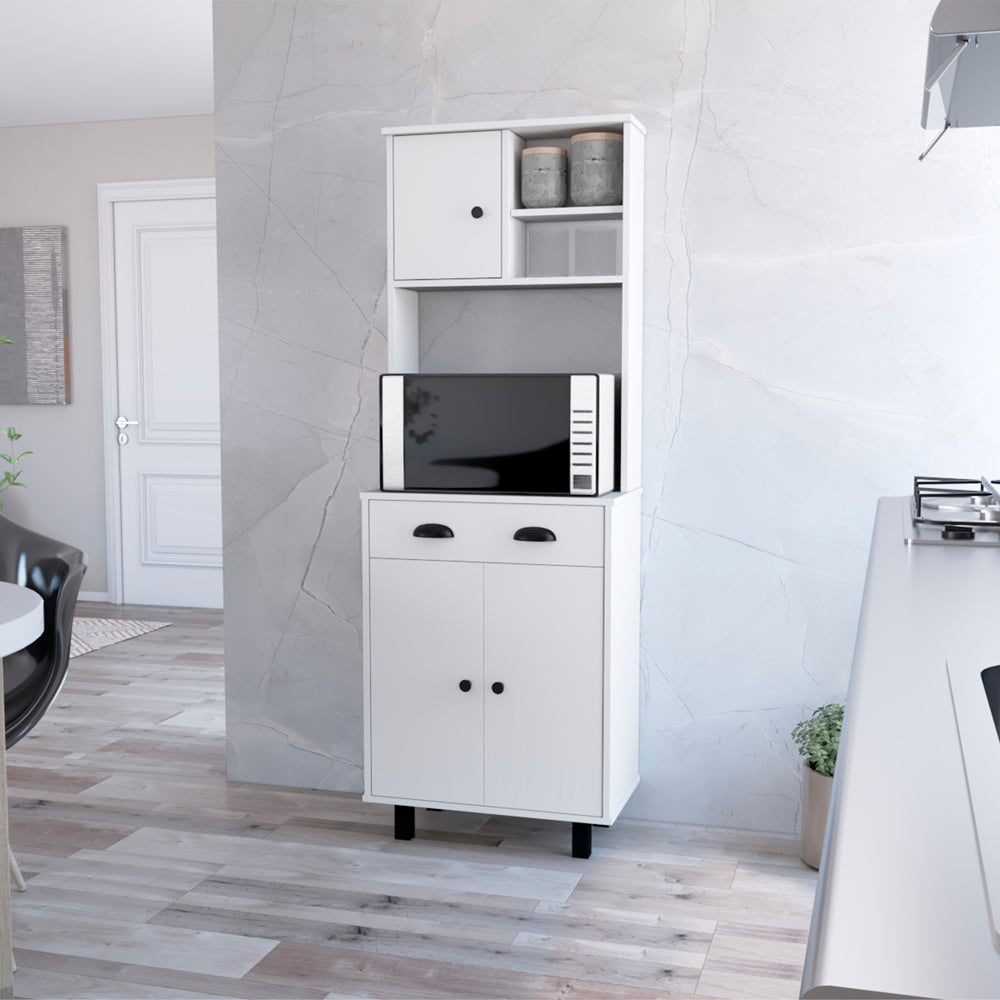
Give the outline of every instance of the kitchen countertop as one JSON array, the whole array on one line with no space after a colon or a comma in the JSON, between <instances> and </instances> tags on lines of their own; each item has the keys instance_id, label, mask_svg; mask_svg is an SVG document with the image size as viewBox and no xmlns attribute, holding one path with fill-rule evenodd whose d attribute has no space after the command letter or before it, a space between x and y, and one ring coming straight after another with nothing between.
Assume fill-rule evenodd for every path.
<instances>
[{"instance_id":1,"label":"kitchen countertop","mask_svg":"<svg viewBox=\"0 0 1000 1000\"><path fill-rule=\"evenodd\" d=\"M878 505L841 742L802 985L802 997L842 997L880 994L927 997L1000 997L1000 953L994 945L946 666L977 671L1000 661L1000 549L965 546L906 546L901 533L910 498L883 498Z\"/></svg>"}]
</instances>

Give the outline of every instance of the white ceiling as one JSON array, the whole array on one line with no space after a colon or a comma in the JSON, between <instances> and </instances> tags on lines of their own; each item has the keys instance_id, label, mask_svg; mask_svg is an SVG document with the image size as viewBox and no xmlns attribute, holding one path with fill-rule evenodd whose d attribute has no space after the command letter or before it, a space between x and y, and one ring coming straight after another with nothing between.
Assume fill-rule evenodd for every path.
<instances>
[{"instance_id":1,"label":"white ceiling","mask_svg":"<svg viewBox=\"0 0 1000 1000\"><path fill-rule=\"evenodd\" d=\"M212 44L212 0L0 0L0 127L203 114L213 113Z\"/></svg>"}]
</instances>

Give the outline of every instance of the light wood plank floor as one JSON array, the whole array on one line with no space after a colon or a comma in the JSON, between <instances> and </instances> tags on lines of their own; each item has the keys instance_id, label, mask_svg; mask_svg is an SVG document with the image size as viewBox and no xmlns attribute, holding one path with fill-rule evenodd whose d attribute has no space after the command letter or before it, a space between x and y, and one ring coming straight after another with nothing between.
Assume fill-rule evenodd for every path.
<instances>
[{"instance_id":1,"label":"light wood plank floor","mask_svg":"<svg viewBox=\"0 0 1000 1000\"><path fill-rule=\"evenodd\" d=\"M594 829L594 854L587 862L570 858L568 824L417 810L418 838L408 843L393 840L391 808L363 804L358 796L225 782L221 615L213 612L82 604L84 615L169 620L170 627L74 659L65 688L40 725L8 754L11 837L29 888L13 897L17 997L444 998L797 997L815 885L815 874L798 860L795 837L621 820L610 830Z\"/></svg>"}]
</instances>

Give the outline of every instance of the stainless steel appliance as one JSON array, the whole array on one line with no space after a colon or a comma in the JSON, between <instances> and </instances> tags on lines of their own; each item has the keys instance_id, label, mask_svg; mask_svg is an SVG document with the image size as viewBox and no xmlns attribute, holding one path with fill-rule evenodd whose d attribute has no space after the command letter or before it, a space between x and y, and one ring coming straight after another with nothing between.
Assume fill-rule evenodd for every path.
<instances>
[{"instance_id":1,"label":"stainless steel appliance","mask_svg":"<svg viewBox=\"0 0 1000 1000\"><path fill-rule=\"evenodd\" d=\"M541 495L601 495L614 490L616 478L615 376L608 374L416 374L384 374L381 379L381 458L383 490Z\"/></svg>"},{"instance_id":2,"label":"stainless steel appliance","mask_svg":"<svg viewBox=\"0 0 1000 1000\"><path fill-rule=\"evenodd\" d=\"M915 477L913 493L908 511L904 513L903 536L907 545L967 545L1000 547L1000 480L926 477Z\"/></svg>"},{"instance_id":3,"label":"stainless steel appliance","mask_svg":"<svg viewBox=\"0 0 1000 1000\"><path fill-rule=\"evenodd\" d=\"M922 126L929 129L955 127L1000 125L1000 0L940 0L932 17L929 34L922 115Z\"/></svg>"}]
</instances>

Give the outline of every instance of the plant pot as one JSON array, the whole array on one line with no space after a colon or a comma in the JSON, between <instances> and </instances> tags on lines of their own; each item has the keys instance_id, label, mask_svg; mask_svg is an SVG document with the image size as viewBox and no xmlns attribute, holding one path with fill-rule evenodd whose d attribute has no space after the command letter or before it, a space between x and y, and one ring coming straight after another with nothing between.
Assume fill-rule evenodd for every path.
<instances>
[{"instance_id":1,"label":"plant pot","mask_svg":"<svg viewBox=\"0 0 1000 1000\"><path fill-rule=\"evenodd\" d=\"M802 770L800 856L805 863L816 870L820 867L833 779L814 770L804 762Z\"/></svg>"}]
</instances>

